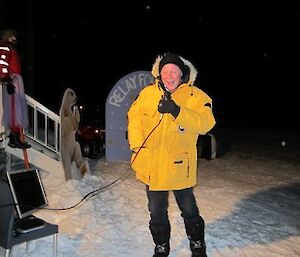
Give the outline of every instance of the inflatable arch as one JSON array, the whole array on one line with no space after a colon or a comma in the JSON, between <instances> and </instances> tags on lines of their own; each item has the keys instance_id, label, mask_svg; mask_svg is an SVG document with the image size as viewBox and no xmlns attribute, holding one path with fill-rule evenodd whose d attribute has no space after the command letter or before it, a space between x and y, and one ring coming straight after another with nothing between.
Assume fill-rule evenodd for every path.
<instances>
[{"instance_id":1,"label":"inflatable arch","mask_svg":"<svg viewBox=\"0 0 300 257\"><path fill-rule=\"evenodd\" d=\"M130 160L131 151L130 151L128 142L127 137L127 127L128 123L127 118L127 113L131 105L138 95L142 88L155 81L150 71L137 71L129 74L120 79L111 90L106 100L105 111L105 150L106 160L110 161L113 160L123 160L127 161Z\"/></svg>"}]
</instances>

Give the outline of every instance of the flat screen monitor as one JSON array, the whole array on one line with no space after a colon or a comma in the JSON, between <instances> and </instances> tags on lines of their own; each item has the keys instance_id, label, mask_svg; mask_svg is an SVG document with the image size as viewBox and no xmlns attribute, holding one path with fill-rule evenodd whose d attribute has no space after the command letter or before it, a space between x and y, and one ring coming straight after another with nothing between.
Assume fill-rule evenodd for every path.
<instances>
[{"instance_id":1,"label":"flat screen monitor","mask_svg":"<svg viewBox=\"0 0 300 257\"><path fill-rule=\"evenodd\" d=\"M11 171L6 172L7 176L14 201L17 214L20 219L28 216L34 213L34 212L47 206L48 204L44 188L40 177L39 170L35 168L26 169Z\"/></svg>"}]
</instances>

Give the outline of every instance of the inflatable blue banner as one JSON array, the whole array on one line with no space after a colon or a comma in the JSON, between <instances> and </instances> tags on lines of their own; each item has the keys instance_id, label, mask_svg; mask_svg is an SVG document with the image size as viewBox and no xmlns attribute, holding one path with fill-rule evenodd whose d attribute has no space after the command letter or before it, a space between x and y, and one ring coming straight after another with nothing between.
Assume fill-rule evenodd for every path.
<instances>
[{"instance_id":1,"label":"inflatable blue banner","mask_svg":"<svg viewBox=\"0 0 300 257\"><path fill-rule=\"evenodd\" d=\"M127 113L131 105L138 95L141 90L142 89L149 84L153 83L154 79L150 71L137 71L129 74L120 79L111 90L106 100L105 119L105 154L107 160L130 160L131 151L129 150L129 146L127 138Z\"/></svg>"}]
</instances>

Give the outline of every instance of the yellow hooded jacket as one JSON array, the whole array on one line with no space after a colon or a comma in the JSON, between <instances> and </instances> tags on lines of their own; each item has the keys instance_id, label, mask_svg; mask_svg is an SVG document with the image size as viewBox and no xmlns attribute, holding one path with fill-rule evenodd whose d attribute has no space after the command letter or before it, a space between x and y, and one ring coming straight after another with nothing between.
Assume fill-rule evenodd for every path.
<instances>
[{"instance_id":1,"label":"yellow hooded jacket","mask_svg":"<svg viewBox=\"0 0 300 257\"><path fill-rule=\"evenodd\" d=\"M180 85L172 95L172 99L180 108L180 112L176 119L169 113L162 114L158 112L158 104L164 93L160 86L157 83L146 86L141 92L128 111L128 137L130 149L134 150L131 158L133 170L136 172L136 178L149 186L149 189L154 191L169 190L177 190L191 187L196 185L197 157L197 152L196 145L199 134L204 135L214 127L215 121L212 110L212 101L210 97L197 87L193 86L197 73L193 65L188 61L181 57L185 64L189 66L190 70L190 76L188 82ZM153 66L152 73L156 79L159 76L158 67L161 57L159 55Z\"/></svg>"}]
</instances>

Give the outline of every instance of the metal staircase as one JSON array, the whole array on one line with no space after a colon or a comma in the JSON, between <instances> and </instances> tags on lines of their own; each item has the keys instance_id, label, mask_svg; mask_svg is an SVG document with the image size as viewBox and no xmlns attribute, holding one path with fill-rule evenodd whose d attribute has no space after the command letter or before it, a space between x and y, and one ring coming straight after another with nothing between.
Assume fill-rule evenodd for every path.
<instances>
[{"instance_id":1,"label":"metal staircase","mask_svg":"<svg viewBox=\"0 0 300 257\"><path fill-rule=\"evenodd\" d=\"M24 132L25 139L31 146L31 148L25 150L8 147L8 138L5 134L4 128L0 125L0 132L2 135L2 139L0 142L0 148L5 150L9 156L12 155L20 159L24 160L28 158L29 165L33 165L43 170L50 172L63 172L60 154L60 116L56 114L26 94L27 104L28 104L29 126ZM7 169L11 170L11 158L8 158ZM0 88L0 98L2 101L2 88ZM0 102L0 109L2 109L2 102Z\"/></svg>"}]
</instances>

